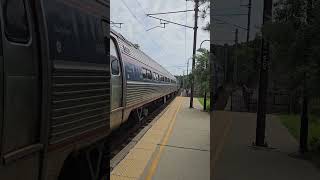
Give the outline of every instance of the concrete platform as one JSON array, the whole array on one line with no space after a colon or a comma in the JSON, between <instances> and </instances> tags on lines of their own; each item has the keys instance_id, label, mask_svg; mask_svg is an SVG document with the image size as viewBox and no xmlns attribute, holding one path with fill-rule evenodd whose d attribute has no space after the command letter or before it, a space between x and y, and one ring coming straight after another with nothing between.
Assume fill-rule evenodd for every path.
<instances>
[{"instance_id":1,"label":"concrete platform","mask_svg":"<svg viewBox=\"0 0 320 180\"><path fill-rule=\"evenodd\" d=\"M282 180L286 179L295 180L313 180L320 179L320 170L315 167L312 163L306 160L294 158L290 154L298 151L298 143L290 134L275 115L268 115L266 122L266 140L270 148L256 148L251 146L253 141L255 140L256 114L252 113L219 111L212 114L213 135L211 141L212 146L217 148L213 149L212 153L214 162L211 166L212 170L211 174L213 180L258 180Z\"/></svg>"},{"instance_id":2,"label":"concrete platform","mask_svg":"<svg viewBox=\"0 0 320 180\"><path fill-rule=\"evenodd\" d=\"M161 116L145 134L137 144L132 148L128 154L114 169L111 173L111 179L120 179L129 180L133 179L162 180L192 180L197 179L206 180L210 180L210 117L209 113L201 111L202 107L196 98L194 102L194 109L189 109L189 98L181 97L177 97L168 107L165 112Z\"/></svg>"}]
</instances>

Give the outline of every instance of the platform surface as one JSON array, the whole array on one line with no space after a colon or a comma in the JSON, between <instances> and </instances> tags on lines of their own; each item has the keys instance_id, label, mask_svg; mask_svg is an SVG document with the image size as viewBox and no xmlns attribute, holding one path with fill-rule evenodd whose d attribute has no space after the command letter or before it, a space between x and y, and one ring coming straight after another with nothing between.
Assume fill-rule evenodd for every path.
<instances>
[{"instance_id":1,"label":"platform surface","mask_svg":"<svg viewBox=\"0 0 320 180\"><path fill-rule=\"evenodd\" d=\"M177 97L166 109L165 111L129 153L115 168L111 173L111 179L118 179L129 180L133 179L160 180L192 180L197 179L206 180L210 179L210 114L202 111L202 107L196 98L194 100L194 109L189 109L189 98L183 97Z\"/></svg>"},{"instance_id":2,"label":"platform surface","mask_svg":"<svg viewBox=\"0 0 320 180\"><path fill-rule=\"evenodd\" d=\"M284 180L288 179L293 180L313 180L320 179L320 170L318 169L309 161L297 158L291 156L291 154L297 152L298 148L298 143L281 123L276 115L268 115L266 122L266 140L269 146L268 148L258 148L251 146L255 139L256 114L252 113L220 111L221 112L214 112L211 119L214 137L211 141L212 147L219 147L212 150L213 158L215 163L211 165L212 170L211 174L213 180L258 180Z\"/></svg>"}]
</instances>

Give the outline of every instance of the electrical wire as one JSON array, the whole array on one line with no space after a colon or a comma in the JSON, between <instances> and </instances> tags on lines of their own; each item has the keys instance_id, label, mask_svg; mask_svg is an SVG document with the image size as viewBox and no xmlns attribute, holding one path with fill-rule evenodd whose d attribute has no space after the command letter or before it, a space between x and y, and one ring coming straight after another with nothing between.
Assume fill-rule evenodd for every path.
<instances>
[{"instance_id":1,"label":"electrical wire","mask_svg":"<svg viewBox=\"0 0 320 180\"><path fill-rule=\"evenodd\" d=\"M185 26L185 59L187 59L187 29ZM188 13L186 13L185 21L185 25L187 26L188 18ZM187 1L185 1L186 2L185 5L187 11Z\"/></svg>"},{"instance_id":2,"label":"electrical wire","mask_svg":"<svg viewBox=\"0 0 320 180\"><path fill-rule=\"evenodd\" d=\"M123 0L121 0L122 2L129 11L130 13L135 19L143 28L146 33L148 34L147 28L145 27L144 23L142 23L139 19L133 12L126 2ZM149 36L148 37L152 42L154 45L158 46L158 48L159 48L161 52L159 53L163 55L164 50L163 49L156 41Z\"/></svg>"}]
</instances>

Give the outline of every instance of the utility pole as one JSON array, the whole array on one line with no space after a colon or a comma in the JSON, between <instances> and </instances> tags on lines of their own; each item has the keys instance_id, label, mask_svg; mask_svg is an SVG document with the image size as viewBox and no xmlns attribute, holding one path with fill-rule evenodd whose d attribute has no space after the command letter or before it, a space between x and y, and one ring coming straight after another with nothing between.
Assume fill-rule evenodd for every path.
<instances>
[{"instance_id":1,"label":"utility pole","mask_svg":"<svg viewBox=\"0 0 320 180\"><path fill-rule=\"evenodd\" d=\"M257 146L263 146L263 147L267 146L265 140L266 108L266 103L268 84L268 74L270 58L270 43L268 39L265 39L263 35L262 36L261 59L260 71L259 90L258 108L257 113L256 139L255 144ZM271 0L264 0L263 21L263 25L264 25L272 21L272 11L273 1Z\"/></svg>"},{"instance_id":2,"label":"utility pole","mask_svg":"<svg viewBox=\"0 0 320 180\"><path fill-rule=\"evenodd\" d=\"M227 81L228 79L227 80L228 72L228 47L225 43L224 48L224 65L225 63L224 68L224 76L225 76L224 80Z\"/></svg>"},{"instance_id":3,"label":"utility pole","mask_svg":"<svg viewBox=\"0 0 320 180\"><path fill-rule=\"evenodd\" d=\"M250 38L250 33L251 19L251 14L252 4L252 0L249 0L248 7L248 13L247 28L247 38L246 40L247 46Z\"/></svg>"},{"instance_id":4,"label":"utility pole","mask_svg":"<svg viewBox=\"0 0 320 180\"><path fill-rule=\"evenodd\" d=\"M183 70L182 83L182 87L185 88L185 70Z\"/></svg>"},{"instance_id":5,"label":"utility pole","mask_svg":"<svg viewBox=\"0 0 320 180\"><path fill-rule=\"evenodd\" d=\"M194 34L193 51L193 57L192 66L191 83L191 91L190 104L190 108L193 108L193 104L194 88L194 75L195 63L196 53L197 37L198 21L199 5L199 0L195 0L195 19L194 30Z\"/></svg>"},{"instance_id":6,"label":"utility pole","mask_svg":"<svg viewBox=\"0 0 320 180\"><path fill-rule=\"evenodd\" d=\"M235 51L235 57L234 68L234 72L233 76L234 75L233 79L235 84L237 83L238 69L238 61L237 52L236 52L238 48L238 29L236 29L235 34L235 49L234 53Z\"/></svg>"},{"instance_id":7,"label":"utility pole","mask_svg":"<svg viewBox=\"0 0 320 180\"><path fill-rule=\"evenodd\" d=\"M299 152L303 154L304 153L308 151L308 99L307 74L306 70L304 70L303 76L303 94L301 118L300 135L300 139ZM310 24L311 16L312 16L311 12L312 10L313 2L312 0L308 0L307 3L307 20L306 20L308 25ZM308 51L310 47L310 40L311 38L309 34L306 34L306 45L305 47ZM307 62L309 58L308 52L305 52L304 60L304 64L307 64Z\"/></svg>"}]
</instances>

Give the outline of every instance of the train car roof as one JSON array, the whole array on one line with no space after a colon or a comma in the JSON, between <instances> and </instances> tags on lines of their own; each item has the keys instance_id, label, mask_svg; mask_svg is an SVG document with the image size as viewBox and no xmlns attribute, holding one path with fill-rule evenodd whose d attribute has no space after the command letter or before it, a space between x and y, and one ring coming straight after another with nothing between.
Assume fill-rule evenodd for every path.
<instances>
[{"instance_id":1,"label":"train car roof","mask_svg":"<svg viewBox=\"0 0 320 180\"><path fill-rule=\"evenodd\" d=\"M120 50L121 48L122 52L132 57L146 65L151 67L163 73L162 75L165 75L172 79L176 79L174 75L173 75L157 62L141 50L136 47L135 46L135 45L124 37L124 36L112 29L111 28L111 33L116 36L122 41L120 45ZM127 49L124 49L125 48Z\"/></svg>"}]
</instances>

